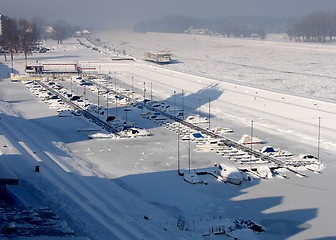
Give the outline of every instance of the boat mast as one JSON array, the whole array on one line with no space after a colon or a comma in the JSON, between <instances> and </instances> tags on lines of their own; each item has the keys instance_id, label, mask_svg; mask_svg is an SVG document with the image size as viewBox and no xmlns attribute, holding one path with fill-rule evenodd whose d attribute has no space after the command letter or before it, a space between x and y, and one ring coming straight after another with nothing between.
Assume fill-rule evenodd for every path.
<instances>
[{"instance_id":1,"label":"boat mast","mask_svg":"<svg viewBox=\"0 0 336 240\"><path fill-rule=\"evenodd\" d=\"M320 132L321 124L321 117L318 117L318 139L317 154L317 159L320 160L319 156L320 154L320 134L321 130Z\"/></svg>"}]
</instances>

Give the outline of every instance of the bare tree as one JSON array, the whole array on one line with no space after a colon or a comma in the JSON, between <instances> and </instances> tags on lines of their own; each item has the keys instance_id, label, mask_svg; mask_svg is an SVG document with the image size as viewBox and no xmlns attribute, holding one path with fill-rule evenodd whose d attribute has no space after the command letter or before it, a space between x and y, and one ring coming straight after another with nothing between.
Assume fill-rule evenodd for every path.
<instances>
[{"instance_id":1,"label":"bare tree","mask_svg":"<svg viewBox=\"0 0 336 240\"><path fill-rule=\"evenodd\" d=\"M25 19L20 19L18 23L18 31L20 42L21 47L21 51L24 53L25 59L26 61L28 55L32 54L32 51L36 44L38 34L35 26Z\"/></svg>"},{"instance_id":2,"label":"bare tree","mask_svg":"<svg viewBox=\"0 0 336 240\"><path fill-rule=\"evenodd\" d=\"M293 28L288 30L288 35L291 40L299 41L314 42L326 42L327 40L332 41L336 34L336 16L325 12L314 12L305 17L299 22L295 24Z\"/></svg>"},{"instance_id":3,"label":"bare tree","mask_svg":"<svg viewBox=\"0 0 336 240\"><path fill-rule=\"evenodd\" d=\"M58 44L62 44L63 40L67 39L71 34L72 33L71 28L66 22L62 21L57 21L53 26L54 32L52 36L53 39L56 40L57 40Z\"/></svg>"},{"instance_id":4,"label":"bare tree","mask_svg":"<svg viewBox=\"0 0 336 240\"><path fill-rule=\"evenodd\" d=\"M2 34L0 43L5 55L7 51L10 55L12 63L12 73L13 71L13 56L14 54L18 54L20 50L20 41L18 37L18 23L16 19L14 18L10 18L6 16L2 16L2 22L3 26L2 30L3 32ZM7 60L6 55L5 56L5 60Z\"/></svg>"}]
</instances>

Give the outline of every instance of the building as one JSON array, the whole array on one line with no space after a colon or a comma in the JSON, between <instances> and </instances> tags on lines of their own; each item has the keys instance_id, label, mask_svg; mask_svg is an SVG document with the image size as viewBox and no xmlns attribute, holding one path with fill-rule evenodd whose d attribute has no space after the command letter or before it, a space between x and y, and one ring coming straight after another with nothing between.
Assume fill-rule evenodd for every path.
<instances>
[{"instance_id":1,"label":"building","mask_svg":"<svg viewBox=\"0 0 336 240\"><path fill-rule=\"evenodd\" d=\"M50 74L54 75L65 74L79 74L81 73L81 69L78 65L77 63L43 63L45 64L40 63L37 63L33 64L27 64L25 70L26 74L39 74L37 75L44 74Z\"/></svg>"},{"instance_id":2,"label":"building","mask_svg":"<svg viewBox=\"0 0 336 240\"><path fill-rule=\"evenodd\" d=\"M191 27L189 28L184 32L188 34L203 35L212 35L212 32L210 30L206 29L198 29Z\"/></svg>"},{"instance_id":3,"label":"building","mask_svg":"<svg viewBox=\"0 0 336 240\"><path fill-rule=\"evenodd\" d=\"M87 30L83 29L85 30L82 30L76 31L74 36L77 37L90 37L91 33Z\"/></svg>"}]
</instances>

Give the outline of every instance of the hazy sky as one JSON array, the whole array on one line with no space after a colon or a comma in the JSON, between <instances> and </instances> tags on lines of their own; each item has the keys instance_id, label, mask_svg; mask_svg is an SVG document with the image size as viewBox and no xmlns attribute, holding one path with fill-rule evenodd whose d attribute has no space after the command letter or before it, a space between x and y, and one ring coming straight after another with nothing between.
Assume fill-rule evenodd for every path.
<instances>
[{"instance_id":1,"label":"hazy sky","mask_svg":"<svg viewBox=\"0 0 336 240\"><path fill-rule=\"evenodd\" d=\"M117 0L15 0L0 0L0 14L18 18L22 17L30 20L34 16L40 16L51 22L58 20L64 20L68 22L72 25L76 25L88 27L116 28L131 27L137 22L147 20L158 20L168 15L181 16L190 16L194 18L209 18L225 16L302 16L312 12L321 10L335 12L336 10L336 0Z\"/></svg>"}]
</instances>

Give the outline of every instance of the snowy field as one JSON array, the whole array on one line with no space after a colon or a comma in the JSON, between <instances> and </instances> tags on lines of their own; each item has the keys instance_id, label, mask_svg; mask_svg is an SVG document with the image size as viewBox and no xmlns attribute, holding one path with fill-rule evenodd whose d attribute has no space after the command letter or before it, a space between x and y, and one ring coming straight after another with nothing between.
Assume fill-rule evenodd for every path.
<instances>
[{"instance_id":1,"label":"snowy field","mask_svg":"<svg viewBox=\"0 0 336 240\"><path fill-rule=\"evenodd\" d=\"M101 39L101 43L136 58L136 61L111 61L113 54L104 54L82 46L73 38L58 47L52 41L45 44L54 51L32 55L29 62L77 62L82 65L96 67L99 72L111 76L111 82L129 89L133 86L135 93L142 96L144 85L146 97L182 108L182 100L186 113L208 117L210 104L211 127L229 127L235 131L227 137L236 141L244 134L250 134L253 119L254 135L263 140L269 145L290 151L296 156L302 153L317 155L319 116L321 120L320 160L325 166L320 175L306 170L307 178L300 177L290 172L285 172L289 179L274 177L264 180L256 178L237 186L219 181L208 175L200 176L207 184L188 184L177 173L177 134L160 126L153 121L139 116L147 110L132 108L127 117L139 127L147 129L152 136L127 139L88 139L88 133L76 130L98 128L83 117L58 117L57 111L41 101L20 82L12 82L7 78L11 64L2 62L0 66L0 118L1 165L6 165L20 180L20 185L9 187L10 192L24 205L38 208L48 207L63 220L78 236L93 239L231 239L224 235L215 235L210 232L225 228L226 233L239 239L312 239L336 237L333 218L336 212L333 201L336 189L334 181L336 137L335 74L333 70L333 60L336 50L336 45L323 45L291 43L280 37L269 41L229 39L190 35L118 32L105 32L94 35ZM210 167L224 160L219 154L194 151L195 143L191 142L191 169ZM172 64L162 66L142 61L142 52L149 51L171 50L176 61ZM267 230L258 234L248 228L237 229L238 219L245 219L261 225ZM180 141L181 169L188 169L188 142ZM125 106L109 106L109 111L125 118ZM24 59L17 57L14 63L15 72L24 73ZM70 82L75 94L82 95L85 91L79 84ZM97 95L92 92L87 96L90 101L97 103ZM33 172L36 165L42 167L39 173ZM252 147L260 150L264 145L259 144ZM69 88L69 79L61 84Z\"/></svg>"}]
</instances>

